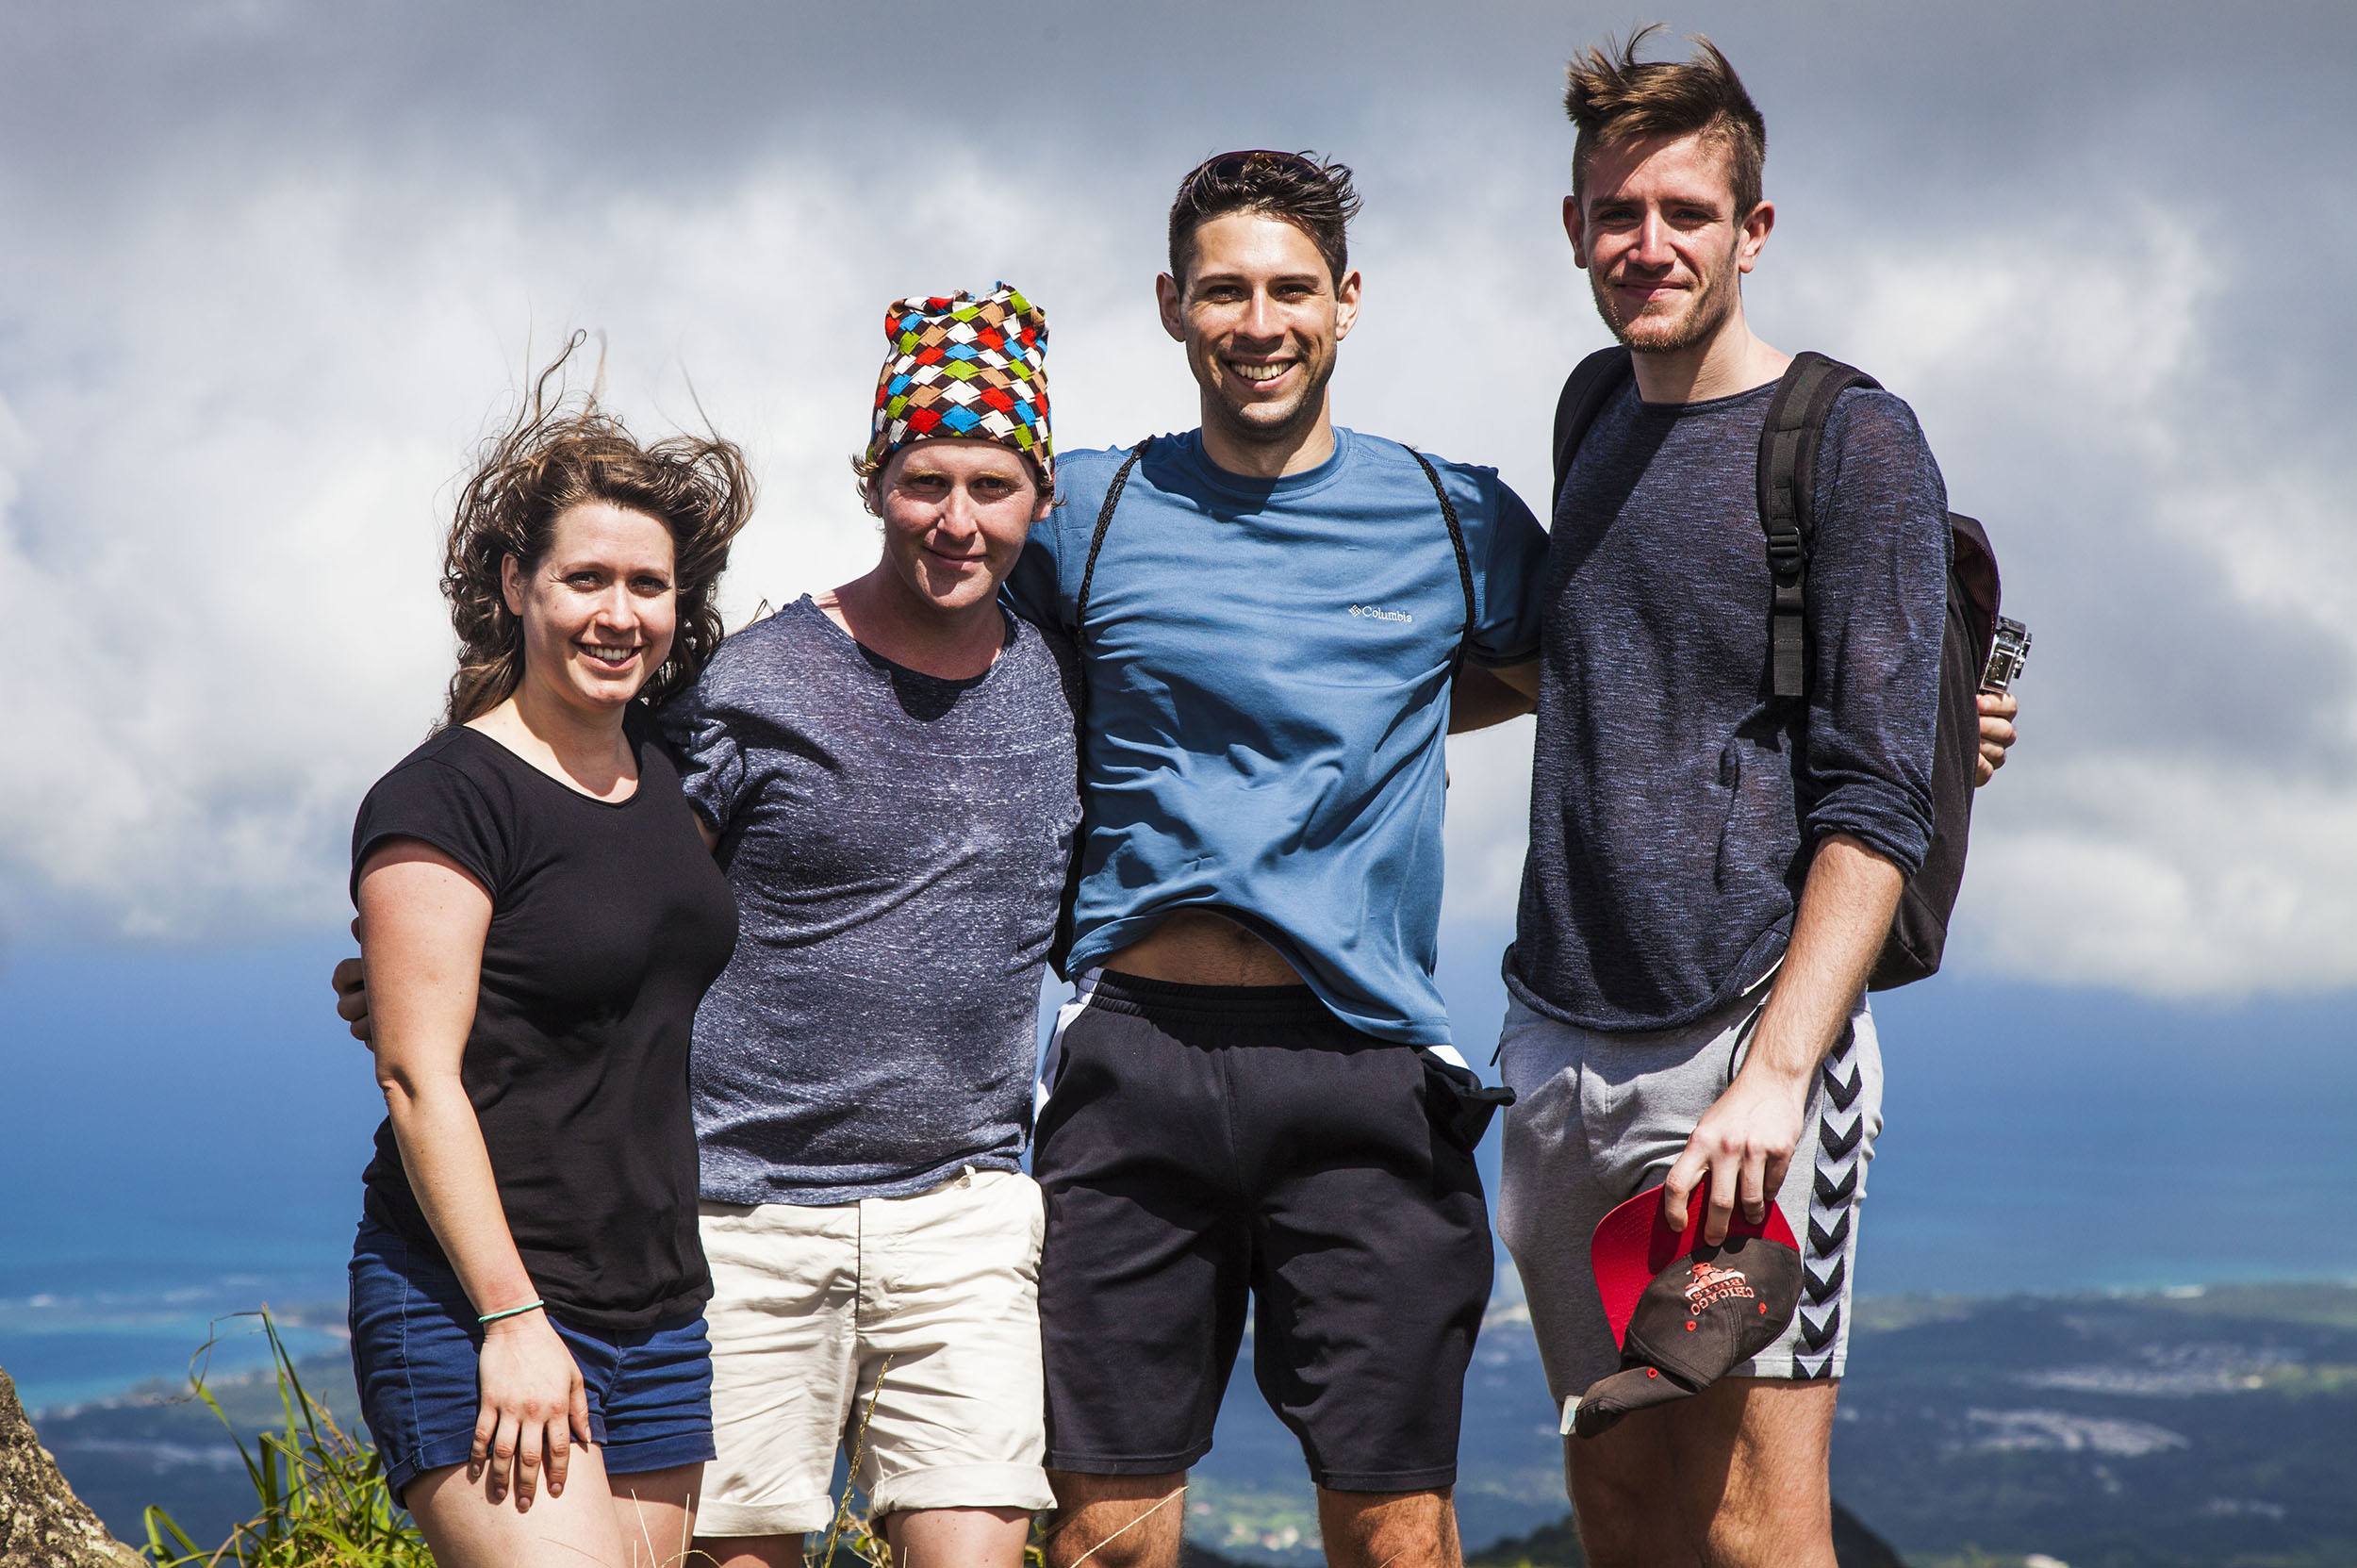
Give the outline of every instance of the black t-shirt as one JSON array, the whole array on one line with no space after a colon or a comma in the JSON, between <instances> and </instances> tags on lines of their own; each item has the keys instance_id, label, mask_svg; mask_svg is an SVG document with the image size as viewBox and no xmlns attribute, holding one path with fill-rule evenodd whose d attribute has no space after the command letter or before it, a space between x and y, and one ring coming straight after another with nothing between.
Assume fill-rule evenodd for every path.
<instances>
[{"instance_id":1,"label":"black t-shirt","mask_svg":"<svg viewBox=\"0 0 2357 1568\"><path fill-rule=\"evenodd\" d=\"M698 1232L698 1165L687 1080L692 1018L702 994L728 961L738 931L733 895L699 835L673 766L651 727L634 715L628 733L638 761L637 791L613 804L582 794L478 732L457 725L430 738L375 784L361 806L354 833L353 881L375 848L396 838L419 839L448 854L489 889L494 906L461 1077L482 1129L508 1228L540 1296L570 1320L609 1329L638 1329L692 1314L711 1295ZM421 1246L437 1246L410 1186L387 1119L365 1176L367 1212Z\"/></svg>"}]
</instances>

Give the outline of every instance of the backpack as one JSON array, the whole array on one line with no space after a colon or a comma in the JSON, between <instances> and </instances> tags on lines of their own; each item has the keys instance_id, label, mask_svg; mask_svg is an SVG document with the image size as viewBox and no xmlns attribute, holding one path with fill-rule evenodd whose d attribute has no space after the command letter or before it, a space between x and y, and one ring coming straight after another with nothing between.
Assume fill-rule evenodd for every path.
<instances>
[{"instance_id":1,"label":"backpack","mask_svg":"<svg viewBox=\"0 0 2357 1568\"><path fill-rule=\"evenodd\" d=\"M1926 978L1938 969L1966 861L1978 748L1978 715L1974 698L1988 661L2001 602L1998 565L1984 528L1976 520L1952 512L1947 515L1952 542L1932 782L1933 834L1924 864L1904 885L1891 928L1869 978L1868 990L1887 990ZM1815 353L1802 353L1787 368L1772 397L1760 439L1757 465L1758 507L1774 586L1771 609L1771 660L1773 696L1798 701L1805 697L1808 682L1805 617L1807 564L1814 536L1813 503L1817 451L1835 398L1850 388L1878 388L1879 383L1854 368ZM1574 451L1606 401L1634 371L1629 350L1618 346L1590 355L1570 374L1559 397L1554 426L1554 495L1559 503Z\"/></svg>"}]
</instances>

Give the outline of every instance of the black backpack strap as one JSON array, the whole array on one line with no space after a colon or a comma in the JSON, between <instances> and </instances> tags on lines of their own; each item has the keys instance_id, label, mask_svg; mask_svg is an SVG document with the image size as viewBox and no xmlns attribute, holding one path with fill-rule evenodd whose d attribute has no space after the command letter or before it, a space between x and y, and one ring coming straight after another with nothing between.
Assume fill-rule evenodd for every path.
<instances>
[{"instance_id":1,"label":"black backpack strap","mask_svg":"<svg viewBox=\"0 0 2357 1568\"><path fill-rule=\"evenodd\" d=\"M1977 672L1986 667L2002 605L2001 581L1997 561L1984 527L1977 519L1952 512L1948 514L1951 536L1951 580L1962 590L1970 610L1968 619L1974 652L1977 688Z\"/></svg>"},{"instance_id":2,"label":"black backpack strap","mask_svg":"<svg viewBox=\"0 0 2357 1568\"><path fill-rule=\"evenodd\" d=\"M1132 448L1110 482L1096 520L1074 608L1073 628L1076 646L1085 647L1085 616L1096 564L1121 495L1132 470L1153 443L1154 437L1148 436Z\"/></svg>"},{"instance_id":3,"label":"black backpack strap","mask_svg":"<svg viewBox=\"0 0 2357 1568\"><path fill-rule=\"evenodd\" d=\"M1464 665L1477 624L1477 609L1474 574L1459 515L1435 467L1421 452L1409 448L1436 494L1453 548L1464 602L1464 625L1449 668L1451 685Z\"/></svg>"},{"instance_id":4,"label":"black backpack strap","mask_svg":"<svg viewBox=\"0 0 2357 1568\"><path fill-rule=\"evenodd\" d=\"M1567 378L1559 395L1554 421L1553 445L1554 466L1549 514L1561 496L1574 453L1606 400L1634 372L1630 350L1617 346L1593 353L1582 359Z\"/></svg>"},{"instance_id":5,"label":"black backpack strap","mask_svg":"<svg viewBox=\"0 0 2357 1568\"><path fill-rule=\"evenodd\" d=\"M1088 729L1090 700L1085 625L1085 615L1096 564L1121 495L1133 470L1154 441L1150 436L1132 448L1109 485L1094 526L1072 617L1073 697L1078 745L1084 749ZM1066 963L1074 938L1074 911L1089 832L1084 754L1080 790L1081 815L1076 827L1049 957L1058 975L1066 977Z\"/></svg>"},{"instance_id":6,"label":"black backpack strap","mask_svg":"<svg viewBox=\"0 0 2357 1568\"><path fill-rule=\"evenodd\" d=\"M1826 419L1840 393L1854 387L1874 388L1879 384L1854 368L1810 351L1793 358L1772 394L1761 434L1756 469L1759 509L1774 586L1771 628L1772 691L1777 698L1800 698L1806 690L1805 625L1805 583L1807 559L1813 540L1813 503L1817 454Z\"/></svg>"}]
</instances>

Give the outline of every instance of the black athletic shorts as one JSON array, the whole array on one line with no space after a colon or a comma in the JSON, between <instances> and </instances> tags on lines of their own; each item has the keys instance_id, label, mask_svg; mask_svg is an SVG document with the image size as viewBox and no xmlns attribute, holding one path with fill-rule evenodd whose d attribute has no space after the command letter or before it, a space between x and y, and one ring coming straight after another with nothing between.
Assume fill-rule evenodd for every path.
<instances>
[{"instance_id":1,"label":"black athletic shorts","mask_svg":"<svg viewBox=\"0 0 2357 1568\"><path fill-rule=\"evenodd\" d=\"M1482 1189L1449 1081L1414 1049L1358 1033L1327 1013L1307 987L1203 987L1099 973L1061 1027L1032 1164L1047 1203L1040 1281L1050 1468L1100 1476L1184 1471L1211 1450L1217 1410L1241 1342L1248 1292L1256 1304L1254 1372L1269 1407L1301 1440L1313 1480L1331 1491L1403 1492L1454 1484L1463 1379L1492 1286L1492 1246Z\"/></svg>"}]
</instances>

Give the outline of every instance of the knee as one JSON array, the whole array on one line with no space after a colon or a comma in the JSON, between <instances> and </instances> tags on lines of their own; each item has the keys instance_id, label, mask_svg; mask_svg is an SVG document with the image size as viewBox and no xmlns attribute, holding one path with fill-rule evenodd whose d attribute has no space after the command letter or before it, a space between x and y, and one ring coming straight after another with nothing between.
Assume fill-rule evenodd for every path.
<instances>
[{"instance_id":1,"label":"knee","mask_svg":"<svg viewBox=\"0 0 2357 1568\"><path fill-rule=\"evenodd\" d=\"M1835 1568L1829 1501L1812 1497L1805 1491L1788 1496L1748 1494L1732 1497L1703 1523L1704 1557L1714 1568Z\"/></svg>"},{"instance_id":2,"label":"knee","mask_svg":"<svg viewBox=\"0 0 2357 1568\"><path fill-rule=\"evenodd\" d=\"M1668 1471L1646 1462L1651 1458L1666 1462L1666 1456L1650 1452L1659 1445L1640 1441L1644 1433L1624 1427L1600 1438L1574 1440L1566 1444L1566 1481L1582 1549L1591 1568L1664 1568L1699 1562L1695 1548L1670 1506Z\"/></svg>"},{"instance_id":3,"label":"knee","mask_svg":"<svg viewBox=\"0 0 2357 1568\"><path fill-rule=\"evenodd\" d=\"M1591 1489L1574 1493L1575 1531L1586 1560L1592 1568L1659 1568L1660 1564L1686 1560L1675 1556L1663 1556L1660 1550L1660 1520L1645 1511L1634 1494Z\"/></svg>"},{"instance_id":4,"label":"knee","mask_svg":"<svg viewBox=\"0 0 2357 1568\"><path fill-rule=\"evenodd\" d=\"M1042 1553L1047 1568L1076 1568L1084 1561L1092 1568L1174 1568L1179 1558L1175 1531L1167 1543L1143 1527L1136 1527L1134 1514L1126 1519L1098 1510L1076 1512L1059 1510L1046 1528Z\"/></svg>"},{"instance_id":5,"label":"knee","mask_svg":"<svg viewBox=\"0 0 2357 1568\"><path fill-rule=\"evenodd\" d=\"M1176 1568L1184 1512L1185 1476L1099 1477L1051 1470L1048 1477L1058 1504L1047 1532L1044 1555L1049 1568L1074 1568L1083 1560L1106 1568Z\"/></svg>"},{"instance_id":6,"label":"knee","mask_svg":"<svg viewBox=\"0 0 2357 1568\"><path fill-rule=\"evenodd\" d=\"M1372 1568L1388 1564L1397 1568L1443 1568L1460 1561L1451 1489L1432 1489L1402 1494L1359 1494L1320 1490L1319 1498L1320 1526L1328 1562L1343 1568Z\"/></svg>"}]
</instances>

